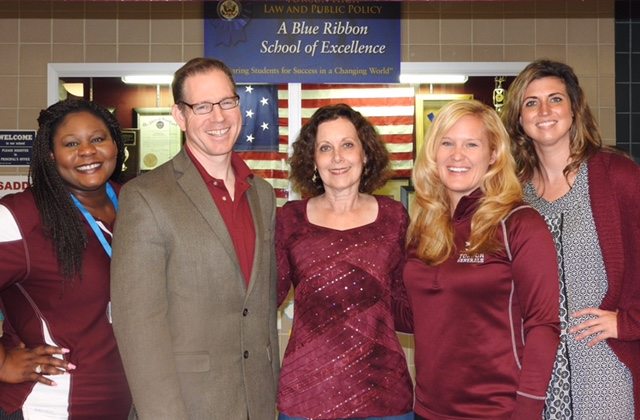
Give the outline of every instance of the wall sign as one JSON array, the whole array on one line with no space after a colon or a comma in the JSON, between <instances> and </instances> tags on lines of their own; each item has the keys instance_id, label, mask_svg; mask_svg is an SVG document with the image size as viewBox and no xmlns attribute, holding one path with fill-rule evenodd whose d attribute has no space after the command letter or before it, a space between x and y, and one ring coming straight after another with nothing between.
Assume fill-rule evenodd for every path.
<instances>
[{"instance_id":1,"label":"wall sign","mask_svg":"<svg viewBox=\"0 0 640 420\"><path fill-rule=\"evenodd\" d=\"M28 177L25 175L17 175L13 176L5 175L0 175L0 197L8 194L20 192L24 190L29 186Z\"/></svg>"},{"instance_id":2,"label":"wall sign","mask_svg":"<svg viewBox=\"0 0 640 420\"><path fill-rule=\"evenodd\" d=\"M368 2L351 0L333 1L320 0L258 1L222 0L217 2L204 2L204 13L205 55L222 60L232 68L236 81L240 83L350 83L397 83L400 72L400 2Z\"/></svg>"},{"instance_id":3,"label":"wall sign","mask_svg":"<svg viewBox=\"0 0 640 420\"><path fill-rule=\"evenodd\" d=\"M0 166L29 166L31 159L33 143L36 135L36 132L32 130L0 130Z\"/></svg>"}]
</instances>

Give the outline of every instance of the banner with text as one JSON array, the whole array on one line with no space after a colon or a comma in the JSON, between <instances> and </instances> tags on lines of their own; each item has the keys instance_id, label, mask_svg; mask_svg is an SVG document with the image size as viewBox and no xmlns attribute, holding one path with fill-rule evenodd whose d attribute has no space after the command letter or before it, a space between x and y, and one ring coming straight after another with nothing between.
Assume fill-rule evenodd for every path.
<instances>
[{"instance_id":1,"label":"banner with text","mask_svg":"<svg viewBox=\"0 0 640 420\"><path fill-rule=\"evenodd\" d=\"M28 177L27 175L0 175L0 197L13 193L17 193L23 191L29 186Z\"/></svg>"},{"instance_id":2,"label":"banner with text","mask_svg":"<svg viewBox=\"0 0 640 420\"><path fill-rule=\"evenodd\" d=\"M256 1L223 0L216 2L204 2L204 44L205 56L223 60L233 71L237 83L397 83L399 78L401 53L400 48L400 2L369 2L353 0L333 1L320 0Z\"/></svg>"}]
</instances>

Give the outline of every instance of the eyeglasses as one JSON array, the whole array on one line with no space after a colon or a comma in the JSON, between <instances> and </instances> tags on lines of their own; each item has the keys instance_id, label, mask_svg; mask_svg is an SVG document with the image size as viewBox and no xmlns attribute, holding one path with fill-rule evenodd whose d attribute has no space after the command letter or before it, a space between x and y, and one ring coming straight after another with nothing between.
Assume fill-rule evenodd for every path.
<instances>
[{"instance_id":1,"label":"eyeglasses","mask_svg":"<svg viewBox=\"0 0 640 420\"><path fill-rule=\"evenodd\" d=\"M207 102L202 102L194 104L190 104L183 101L178 102L187 106L197 115L204 115L209 113L213 111L214 106L217 105L223 110L229 110L234 108L239 105L239 96L237 95L229 98L225 98L220 101L215 103Z\"/></svg>"}]
</instances>

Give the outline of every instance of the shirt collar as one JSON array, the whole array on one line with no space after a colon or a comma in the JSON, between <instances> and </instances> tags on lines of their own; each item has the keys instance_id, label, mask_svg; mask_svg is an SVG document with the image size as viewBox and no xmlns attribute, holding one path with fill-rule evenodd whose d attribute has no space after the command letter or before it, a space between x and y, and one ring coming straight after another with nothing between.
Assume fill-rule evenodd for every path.
<instances>
[{"instance_id":1,"label":"shirt collar","mask_svg":"<svg viewBox=\"0 0 640 420\"><path fill-rule=\"evenodd\" d=\"M484 195L484 194L480 188L477 188L467 196L463 196L459 201L454 212L453 217L453 221L458 221L466 218L471 217L477 208L480 200Z\"/></svg>"},{"instance_id":2,"label":"shirt collar","mask_svg":"<svg viewBox=\"0 0 640 420\"><path fill-rule=\"evenodd\" d=\"M240 156L235 152L231 152L231 165L237 180L245 181L254 176L251 170ZM211 176L193 154L186 143L185 147L187 154L206 183L209 183L220 180Z\"/></svg>"}]
</instances>

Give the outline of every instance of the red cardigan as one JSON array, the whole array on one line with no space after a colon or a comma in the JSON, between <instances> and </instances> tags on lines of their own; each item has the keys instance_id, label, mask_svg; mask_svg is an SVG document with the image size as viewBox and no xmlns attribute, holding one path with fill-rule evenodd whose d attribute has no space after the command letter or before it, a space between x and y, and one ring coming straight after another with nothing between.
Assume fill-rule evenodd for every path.
<instances>
[{"instance_id":1,"label":"red cardigan","mask_svg":"<svg viewBox=\"0 0 640 420\"><path fill-rule=\"evenodd\" d=\"M604 310L618 310L618 339L609 339L608 343L618 357L631 371L634 384L635 418L640 420L640 212L640 167L631 160L621 155L602 150L588 161L591 205L608 280L608 290L600 306Z\"/></svg>"}]
</instances>

